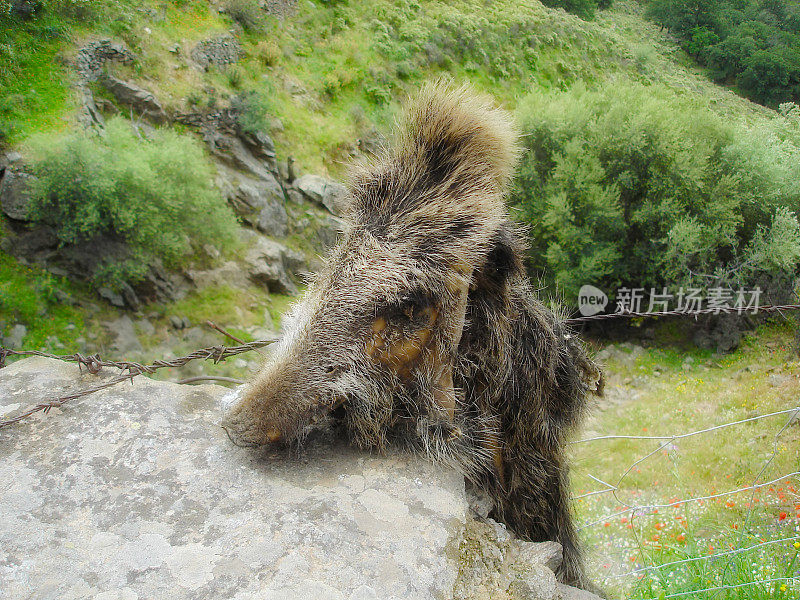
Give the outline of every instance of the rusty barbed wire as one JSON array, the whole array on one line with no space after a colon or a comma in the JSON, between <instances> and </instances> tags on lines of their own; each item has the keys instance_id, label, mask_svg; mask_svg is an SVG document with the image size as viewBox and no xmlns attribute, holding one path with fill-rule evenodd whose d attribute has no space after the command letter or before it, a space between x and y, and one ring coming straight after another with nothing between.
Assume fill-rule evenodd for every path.
<instances>
[{"instance_id":1,"label":"rusty barbed wire","mask_svg":"<svg viewBox=\"0 0 800 600\"><path fill-rule=\"evenodd\" d=\"M590 316L567 318L564 322L571 325L580 323L621 318L654 317L679 316L695 316L710 314L737 314L741 315L779 312L783 310L800 310L800 304L789 304L785 305L768 305L748 308L724 307L701 309L693 311L679 310L647 312L640 312L627 310L611 313L604 313Z\"/></svg>"},{"instance_id":2,"label":"rusty barbed wire","mask_svg":"<svg viewBox=\"0 0 800 600\"><path fill-rule=\"evenodd\" d=\"M57 408L72 400L106 389L126 380L131 380L140 374L152 374L163 368L179 368L194 360L209 360L216 364L238 354L257 350L276 341L276 339L266 339L246 343L236 346L219 345L199 349L187 355L171 359L158 359L149 364L129 361L102 360L98 354L87 356L78 353L67 355L57 355L35 350L16 350L0 347L0 368L4 368L7 356L36 356L77 363L81 371L85 367L90 374L97 375L105 367L118 368L121 373L107 381L81 391L43 401L16 416L0 421L1 429L28 418L39 412L47 413L51 408Z\"/></svg>"}]
</instances>

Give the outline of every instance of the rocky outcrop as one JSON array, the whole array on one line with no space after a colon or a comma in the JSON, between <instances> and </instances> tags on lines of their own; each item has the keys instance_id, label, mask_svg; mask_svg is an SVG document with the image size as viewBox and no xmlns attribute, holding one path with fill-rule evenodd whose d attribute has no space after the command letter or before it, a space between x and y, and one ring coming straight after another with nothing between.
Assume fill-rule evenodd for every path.
<instances>
[{"instance_id":1,"label":"rocky outcrop","mask_svg":"<svg viewBox=\"0 0 800 600\"><path fill-rule=\"evenodd\" d=\"M228 167L240 170L249 175L261 178L278 175L274 143L266 132L242 130L239 120L239 110L235 108L225 108L208 112L192 112L175 114L175 120L198 129L212 155Z\"/></svg>"},{"instance_id":2,"label":"rocky outcrop","mask_svg":"<svg viewBox=\"0 0 800 600\"><path fill-rule=\"evenodd\" d=\"M195 286L200 289L211 286L221 286L225 285L242 288L246 286L248 282L248 278L240 263L233 261L226 261L220 266L209 269L191 269L186 273Z\"/></svg>"},{"instance_id":3,"label":"rocky outcrop","mask_svg":"<svg viewBox=\"0 0 800 600\"><path fill-rule=\"evenodd\" d=\"M80 103L77 118L79 123L86 128L104 127L104 119L100 109L89 84L101 78L104 68L108 62L118 62L124 64L132 64L135 60L135 55L122 44L113 41L108 38L91 42L79 49L75 63L75 67L78 75L76 86Z\"/></svg>"},{"instance_id":4,"label":"rocky outcrop","mask_svg":"<svg viewBox=\"0 0 800 600\"><path fill-rule=\"evenodd\" d=\"M459 546L460 568L453 592L453 600L600 600L595 594L559 583L553 573L562 562L562 547L556 542L531 543L519 540L501 524L491 519L467 519Z\"/></svg>"},{"instance_id":5,"label":"rocky outcrop","mask_svg":"<svg viewBox=\"0 0 800 600\"><path fill-rule=\"evenodd\" d=\"M289 220L285 205L285 200L282 187L271 173L264 173L263 177L259 179L246 176L227 169L221 169L217 184L224 194L236 213L249 225L273 237L286 237L289 232Z\"/></svg>"},{"instance_id":6,"label":"rocky outcrop","mask_svg":"<svg viewBox=\"0 0 800 600\"><path fill-rule=\"evenodd\" d=\"M244 234L250 241L250 247L245 256L245 261L248 267L248 275L255 282L266 286L270 292L289 295L296 295L298 290L288 273L297 274L302 272L306 266L305 257L301 254L289 249L276 241L252 234Z\"/></svg>"},{"instance_id":7,"label":"rocky outcrop","mask_svg":"<svg viewBox=\"0 0 800 600\"><path fill-rule=\"evenodd\" d=\"M18 323L11 327L7 335L3 337L0 337L0 345L1 345L7 348L16 349L21 349L24 340L27 334L27 328L23 325Z\"/></svg>"},{"instance_id":8,"label":"rocky outcrop","mask_svg":"<svg viewBox=\"0 0 800 600\"><path fill-rule=\"evenodd\" d=\"M262 0L261 5L266 12L280 19L284 19L292 15L296 12L298 3L297 0Z\"/></svg>"},{"instance_id":9,"label":"rocky outcrop","mask_svg":"<svg viewBox=\"0 0 800 600\"><path fill-rule=\"evenodd\" d=\"M133 353L141 352L143 349L135 331L133 321L126 315L122 315L117 319L106 324L113 337L112 348L118 356L129 356Z\"/></svg>"},{"instance_id":10,"label":"rocky outcrop","mask_svg":"<svg viewBox=\"0 0 800 600\"><path fill-rule=\"evenodd\" d=\"M147 118L157 123L164 123L167 119L167 115L160 103L152 93L130 82L124 81L106 73L99 78L100 83L121 103L134 109L138 114Z\"/></svg>"},{"instance_id":11,"label":"rocky outcrop","mask_svg":"<svg viewBox=\"0 0 800 600\"><path fill-rule=\"evenodd\" d=\"M136 283L134 287L135 292L141 300L163 302L179 300L185 297L191 288L187 280L182 274L167 270L160 262L152 264L142 280Z\"/></svg>"},{"instance_id":12,"label":"rocky outcrop","mask_svg":"<svg viewBox=\"0 0 800 600\"><path fill-rule=\"evenodd\" d=\"M29 208L30 197L29 188L33 176L24 171L19 165L11 165L6 167L0 166L0 209L8 218L20 221L27 221Z\"/></svg>"},{"instance_id":13,"label":"rocky outcrop","mask_svg":"<svg viewBox=\"0 0 800 600\"><path fill-rule=\"evenodd\" d=\"M343 210L345 201L347 194L347 188L339 183L317 175L309 174L305 174L294 181L294 187L300 191L306 198L317 203L325 208L333 214L338 214Z\"/></svg>"},{"instance_id":14,"label":"rocky outcrop","mask_svg":"<svg viewBox=\"0 0 800 600\"><path fill-rule=\"evenodd\" d=\"M122 64L132 64L135 60L135 55L122 44L108 39L102 39L85 44L78 52L76 62L76 69L79 76L79 80L83 83L97 80L106 64L111 61L118 62Z\"/></svg>"},{"instance_id":15,"label":"rocky outcrop","mask_svg":"<svg viewBox=\"0 0 800 600\"><path fill-rule=\"evenodd\" d=\"M512 600L597 600L596 596L556 584L551 569L560 560L557 544L529 544L515 540L500 524L474 521L469 513L463 478L457 473L395 450L382 457L357 451L329 437L312 441L301 457L277 450L235 447L218 425L222 405L232 401L232 391L218 386L183 386L139 377L30 418L2 431L0 450L0 586L4 598L159 598L186 599L455 600L503 599ZM105 381L116 373L82 374L76 365L38 357L15 362L0 371L0 418L8 418L45 398L78 391Z\"/></svg>"},{"instance_id":16,"label":"rocky outcrop","mask_svg":"<svg viewBox=\"0 0 800 600\"><path fill-rule=\"evenodd\" d=\"M219 404L230 390L216 386L191 387L139 379L81 399L3 432L0 448L0 548L0 585L6 598L50 597L92 598L96 597L198 599L393 599L450 598L459 567L453 553L467 516L462 477L418 459L403 456L379 457L328 444L311 447L304 459L235 447L219 426ZM0 371L0 412L9 415L41 398L94 385L110 375L79 374L77 366L38 358L15 363Z\"/></svg>"},{"instance_id":17,"label":"rocky outcrop","mask_svg":"<svg viewBox=\"0 0 800 600\"><path fill-rule=\"evenodd\" d=\"M191 59L200 67L207 70L211 65L220 66L224 66L237 62L242 52L241 47L234 37L229 35L224 35L199 42L190 52Z\"/></svg>"}]
</instances>

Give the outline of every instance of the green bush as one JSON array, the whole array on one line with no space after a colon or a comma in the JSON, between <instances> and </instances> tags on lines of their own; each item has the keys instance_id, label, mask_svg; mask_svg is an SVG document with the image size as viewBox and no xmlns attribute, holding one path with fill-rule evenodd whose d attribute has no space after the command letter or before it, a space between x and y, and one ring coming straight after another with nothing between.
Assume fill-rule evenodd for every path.
<instances>
[{"instance_id":1,"label":"green bush","mask_svg":"<svg viewBox=\"0 0 800 600\"><path fill-rule=\"evenodd\" d=\"M199 144L189 137L167 130L158 130L148 139L140 139L125 119L115 118L109 121L102 136L78 131L55 141L49 138L39 144L33 169L38 179L32 190L31 217L37 221L51 225L63 244L89 243L103 239L124 242L127 249L126 256L118 260L105 259L93 275L94 283L117 285L124 281L135 282L145 274L149 265L157 259L172 267L186 263L194 247L208 242L223 244L233 239L236 221L231 211L212 185L213 171Z\"/></svg>"},{"instance_id":2,"label":"green bush","mask_svg":"<svg viewBox=\"0 0 800 600\"><path fill-rule=\"evenodd\" d=\"M120 9L119 2L115 3L107 3L113 6L104 6L105 3L98 0L48 0L42 3L46 9L66 18L78 21L90 22L98 20L106 11L113 12ZM112 5L117 3L117 7Z\"/></svg>"},{"instance_id":3,"label":"green bush","mask_svg":"<svg viewBox=\"0 0 800 600\"><path fill-rule=\"evenodd\" d=\"M274 86L270 81L262 80L262 84L253 89L238 94L231 100L231 106L238 113L237 118L238 124L243 132L254 134L258 132L268 133L270 129L270 117L274 112Z\"/></svg>"},{"instance_id":4,"label":"green bush","mask_svg":"<svg viewBox=\"0 0 800 600\"><path fill-rule=\"evenodd\" d=\"M622 287L749 285L765 274L779 275L796 271L800 257L800 229L795 215L800 208L800 122L790 109L756 131L724 121L705 107L679 97L665 87L614 83L596 92L579 86L563 93L533 93L522 101L518 109L527 148L514 197L531 229L531 264L540 276L550 278L568 298L574 298L582 284L592 284L609 291Z\"/></svg>"},{"instance_id":5,"label":"green bush","mask_svg":"<svg viewBox=\"0 0 800 600\"><path fill-rule=\"evenodd\" d=\"M255 49L255 54L260 61L266 66L274 66L278 63L282 56L282 52L280 46L273 40L263 40L258 42Z\"/></svg>"},{"instance_id":6,"label":"green bush","mask_svg":"<svg viewBox=\"0 0 800 600\"><path fill-rule=\"evenodd\" d=\"M592 19L597 8L609 8L611 4L611 0L544 0L542 3L546 6L553 8L562 8L566 11L574 14L584 19Z\"/></svg>"},{"instance_id":7,"label":"green bush","mask_svg":"<svg viewBox=\"0 0 800 600\"><path fill-rule=\"evenodd\" d=\"M735 84L743 94L755 101L772 106L787 100L800 100L800 13L797 3L757 0L649 0L646 13L651 19L665 27L681 39L683 47L694 59L710 68L712 77L722 83Z\"/></svg>"}]
</instances>

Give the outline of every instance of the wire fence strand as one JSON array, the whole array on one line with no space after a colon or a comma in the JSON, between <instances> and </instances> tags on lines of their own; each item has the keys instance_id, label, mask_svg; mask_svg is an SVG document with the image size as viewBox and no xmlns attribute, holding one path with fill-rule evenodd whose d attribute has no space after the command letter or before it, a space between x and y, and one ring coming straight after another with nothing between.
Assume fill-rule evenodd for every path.
<instances>
[{"instance_id":1,"label":"wire fence strand","mask_svg":"<svg viewBox=\"0 0 800 600\"><path fill-rule=\"evenodd\" d=\"M626 435L605 435L582 439L571 442L573 444L578 444L595 441L616 439L637 440L647 440L672 441L710 432L736 425L779 415L791 413L800 413L800 405L792 408L780 411L764 414L711 427L682 434L678 434L665 436L648 436Z\"/></svg>"},{"instance_id":2,"label":"wire fence strand","mask_svg":"<svg viewBox=\"0 0 800 600\"><path fill-rule=\"evenodd\" d=\"M0 368L5 367L7 356L36 356L77 363L80 369L86 368L90 374L98 375L104 367L115 368L121 372L109 380L80 391L45 400L14 416L0 421L0 430L31 417L40 412L46 414L51 408L58 408L70 401L111 387L123 381L130 380L142 374L152 374L160 369L181 367L194 360L208 360L216 364L233 356L246 352L257 350L276 341L276 339L251 341L238 346L215 346L199 349L187 355L171 359L156 360L149 364L127 361L104 360L98 355L85 356L79 353L68 355L56 355L34 350L16 350L0 347Z\"/></svg>"},{"instance_id":3,"label":"wire fence strand","mask_svg":"<svg viewBox=\"0 0 800 600\"><path fill-rule=\"evenodd\" d=\"M795 581L800 580L800 576L794 576L792 577L774 578L731 585L719 586L708 588L664 595L657 598L639 598L630 600L658 600L670 598L675 598L716 591L735 589L761 584L778 583L787 583L791 581Z\"/></svg>"},{"instance_id":4,"label":"wire fence strand","mask_svg":"<svg viewBox=\"0 0 800 600\"><path fill-rule=\"evenodd\" d=\"M784 305L767 305L749 308L739 307L720 307L701 309L689 311L685 310L658 311L648 312L626 310L612 313L605 313L588 316L567 318L564 322L571 325L596 321L624 318L654 318L672 316L691 316L696 318L701 315L736 314L740 315L777 312L795 310L800 310L800 304L788 304Z\"/></svg>"},{"instance_id":5,"label":"wire fence strand","mask_svg":"<svg viewBox=\"0 0 800 600\"><path fill-rule=\"evenodd\" d=\"M723 552L663 563L653 566L643 567L639 569L635 569L629 572L615 575L607 577L607 579L630 577L644 573L658 570L687 563L715 559L738 554L745 552L779 543L792 542L800 540L800 536L790 537L766 541L740 548Z\"/></svg>"}]
</instances>

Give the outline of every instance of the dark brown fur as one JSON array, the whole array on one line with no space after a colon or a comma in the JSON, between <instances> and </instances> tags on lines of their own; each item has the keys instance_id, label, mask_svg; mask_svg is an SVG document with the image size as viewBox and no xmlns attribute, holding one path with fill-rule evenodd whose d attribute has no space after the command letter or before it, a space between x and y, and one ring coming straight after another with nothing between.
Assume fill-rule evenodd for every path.
<instances>
[{"instance_id":1,"label":"dark brown fur","mask_svg":"<svg viewBox=\"0 0 800 600\"><path fill-rule=\"evenodd\" d=\"M334 408L342 410L351 438L363 447L383 449L390 442L400 442L435 459L451 463L496 499L496 516L524 539L559 541L566 557L558 575L566 582L582 584L581 557L569 508L565 439L584 411L587 393L599 385L600 373L557 317L535 297L522 264L525 248L522 235L510 220L503 200L517 154L516 135L507 115L467 89L438 84L425 87L410 109L395 149L354 175L345 235L290 318L283 338L262 371L227 417L225 427L237 440L255 444L302 441L308 432L331 421Z\"/></svg>"}]
</instances>

